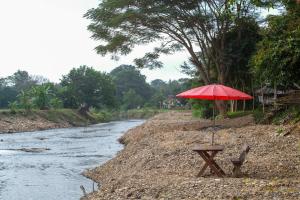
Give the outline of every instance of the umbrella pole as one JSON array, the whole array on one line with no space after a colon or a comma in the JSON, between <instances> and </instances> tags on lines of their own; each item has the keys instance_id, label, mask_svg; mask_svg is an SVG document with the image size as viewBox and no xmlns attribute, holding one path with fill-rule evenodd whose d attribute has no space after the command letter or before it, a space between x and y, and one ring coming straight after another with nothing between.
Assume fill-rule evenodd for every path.
<instances>
[{"instance_id":1,"label":"umbrella pole","mask_svg":"<svg viewBox=\"0 0 300 200\"><path fill-rule=\"evenodd\" d=\"M215 127L215 101L214 99L213 106L213 131L212 136L211 145L214 145L214 141Z\"/></svg>"}]
</instances>

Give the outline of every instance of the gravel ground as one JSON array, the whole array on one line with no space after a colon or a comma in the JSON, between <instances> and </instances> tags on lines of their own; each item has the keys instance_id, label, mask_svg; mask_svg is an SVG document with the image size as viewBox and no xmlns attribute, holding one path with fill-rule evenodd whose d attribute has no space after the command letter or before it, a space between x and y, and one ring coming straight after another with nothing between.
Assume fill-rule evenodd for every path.
<instances>
[{"instance_id":1,"label":"gravel ground","mask_svg":"<svg viewBox=\"0 0 300 200\"><path fill-rule=\"evenodd\" d=\"M203 164L202 158L191 150L195 144L210 143L211 134L206 127L212 125L211 121L205 120L196 120L192 118L190 113L170 112L157 115L140 126L128 131L120 140L125 146L124 150L118 153L116 157L99 167L85 172L86 176L99 183L100 189L88 195L87 199L171 199L273 199L300 199L300 156L299 129L286 136L279 136L278 131L286 127L270 125L255 125L251 116L233 119L218 121L219 129L215 135L215 142L226 146L224 150L216 156L216 161L226 173L226 178L219 178L210 174L208 169L203 177L196 177ZM251 149L242 168L243 174L242 178L233 178L231 174L233 166L229 160L233 157L238 157L244 143L248 144Z\"/></svg>"}]
</instances>

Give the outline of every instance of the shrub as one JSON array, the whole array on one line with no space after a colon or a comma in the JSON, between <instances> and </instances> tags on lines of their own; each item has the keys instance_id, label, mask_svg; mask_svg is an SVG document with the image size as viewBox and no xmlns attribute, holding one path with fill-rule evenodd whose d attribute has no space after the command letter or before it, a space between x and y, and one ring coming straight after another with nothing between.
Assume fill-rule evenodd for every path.
<instances>
[{"instance_id":1,"label":"shrub","mask_svg":"<svg viewBox=\"0 0 300 200\"><path fill-rule=\"evenodd\" d=\"M18 110L18 105L17 101L12 101L14 102L9 102L8 106L9 106L10 111L12 114L16 114L17 108Z\"/></svg>"},{"instance_id":2,"label":"shrub","mask_svg":"<svg viewBox=\"0 0 300 200\"><path fill-rule=\"evenodd\" d=\"M191 100L192 104L192 113L194 117L198 117L208 119L208 118L212 118L213 114L212 102L201 100Z\"/></svg>"},{"instance_id":3,"label":"shrub","mask_svg":"<svg viewBox=\"0 0 300 200\"><path fill-rule=\"evenodd\" d=\"M50 102L51 107L55 109L62 108L63 107L63 103L59 98L55 97L51 99Z\"/></svg>"}]
</instances>

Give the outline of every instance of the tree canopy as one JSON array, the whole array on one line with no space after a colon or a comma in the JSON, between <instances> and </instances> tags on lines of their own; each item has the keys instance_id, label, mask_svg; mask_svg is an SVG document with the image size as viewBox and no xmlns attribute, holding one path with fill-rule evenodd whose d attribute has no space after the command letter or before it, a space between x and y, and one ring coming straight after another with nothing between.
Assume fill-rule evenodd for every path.
<instances>
[{"instance_id":1,"label":"tree canopy","mask_svg":"<svg viewBox=\"0 0 300 200\"><path fill-rule=\"evenodd\" d=\"M144 57L136 59L135 62L139 67L162 67L162 63L158 59L160 54L170 54L185 49L190 55L192 63L196 66L202 80L207 84L212 82L211 75L216 74L217 82L224 83L228 80L229 66L227 62L225 49L226 35L237 23L242 18L251 14L250 10L252 7L249 1L238 0L234 1L201 1L197 0L183 1L165 1L149 0L151 1L135 0L127 1L107 0L101 2L97 8L89 10L85 16L93 21L88 28L93 34L93 38L97 40L104 41L95 48L99 54L104 55L111 53L115 59L119 55L127 55L136 45L147 44L153 42L161 42L160 46L156 47L153 52L146 53Z\"/></svg>"},{"instance_id":2,"label":"tree canopy","mask_svg":"<svg viewBox=\"0 0 300 200\"><path fill-rule=\"evenodd\" d=\"M151 97L152 92L150 87L146 82L146 77L140 73L141 72L134 67L135 66L129 65L122 65L112 70L110 74L116 86L116 97L119 104L122 104L124 99L123 99L125 94L131 94L130 95L136 94L140 96L141 100L137 101L140 103L135 106L141 106L145 101ZM129 93L129 90L134 90Z\"/></svg>"},{"instance_id":3,"label":"tree canopy","mask_svg":"<svg viewBox=\"0 0 300 200\"><path fill-rule=\"evenodd\" d=\"M66 107L78 108L81 104L85 104L89 107L92 106L98 108L109 107L113 107L115 104L115 86L111 78L107 74L97 71L90 67L85 66L81 66L78 68L74 68L66 75L62 77L61 84L64 89L63 94L64 103Z\"/></svg>"}]
</instances>

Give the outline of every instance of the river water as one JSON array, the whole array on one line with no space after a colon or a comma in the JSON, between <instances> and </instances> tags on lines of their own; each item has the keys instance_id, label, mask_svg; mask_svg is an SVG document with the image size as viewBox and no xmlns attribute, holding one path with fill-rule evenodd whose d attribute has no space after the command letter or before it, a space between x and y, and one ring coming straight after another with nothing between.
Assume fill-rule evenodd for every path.
<instances>
[{"instance_id":1,"label":"river water","mask_svg":"<svg viewBox=\"0 0 300 200\"><path fill-rule=\"evenodd\" d=\"M78 200L83 194L79 186L83 185L87 192L91 192L93 187L93 182L80 174L86 169L95 167L114 157L123 147L117 140L125 132L129 129L142 124L143 120L128 120L94 125L86 127L78 128L55 129L43 131L9 134L0 134L0 200L7 200ZM25 152L33 148L42 148L42 152Z\"/></svg>"}]
</instances>

